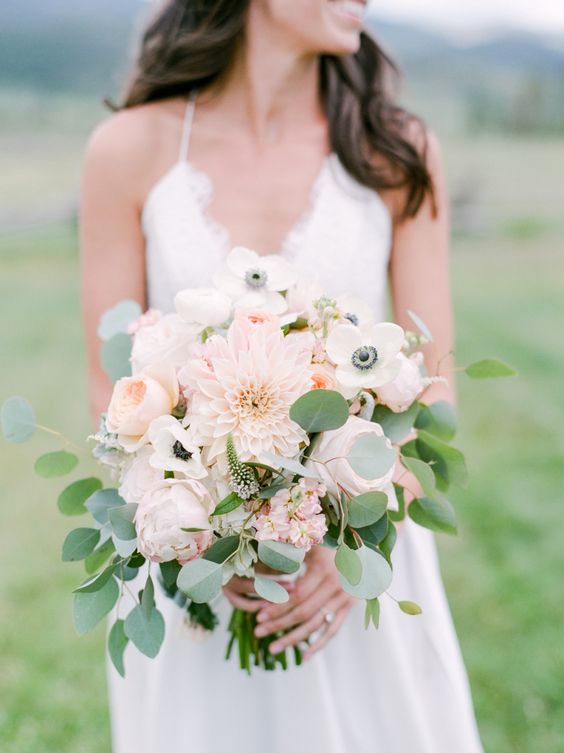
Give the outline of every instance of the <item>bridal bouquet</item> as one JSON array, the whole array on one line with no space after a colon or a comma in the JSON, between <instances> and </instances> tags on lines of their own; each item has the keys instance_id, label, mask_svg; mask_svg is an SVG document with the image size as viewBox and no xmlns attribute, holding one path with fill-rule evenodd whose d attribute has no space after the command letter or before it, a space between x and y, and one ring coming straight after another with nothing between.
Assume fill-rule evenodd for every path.
<instances>
[{"instance_id":1,"label":"bridal bouquet","mask_svg":"<svg viewBox=\"0 0 564 753\"><path fill-rule=\"evenodd\" d=\"M103 317L99 332L103 340L102 361L114 381L113 394L96 435L94 453L101 465L109 466L116 485L105 488L97 477L76 480L59 495L59 509L66 515L90 514L91 524L71 530L62 546L64 561L84 560L87 577L74 593L74 622L79 633L89 632L118 602L117 618L108 634L109 653L119 673L124 673L123 652L129 641L150 658L158 654L166 628L154 598L155 582L186 611L186 619L200 630L213 630L218 621L213 606L233 574L252 578L257 596L279 604L289 599L282 579L303 572L304 558L311 546L322 544L335 549L335 564L345 591L366 602L366 624L379 625L379 598L393 582L392 555L398 522L406 515L402 472L412 472L424 493L407 506L408 517L422 526L449 533L457 531L453 509L445 496L450 485L465 483L466 469L462 453L450 445L456 428L452 407L443 401L426 406L420 399L428 385L442 377L426 374L420 346L432 336L414 314L418 334L406 332L396 324L374 321L366 304L346 296L331 298L300 277L284 259L235 248L211 288L182 290L175 298L175 313L141 312L136 303L122 302ZM286 652L273 657L267 649L275 637L255 638L255 616L235 609L229 625L228 656L236 644L242 668L287 666ZM8 440L27 441L37 427L30 403L13 397L2 406L2 427ZM71 473L79 460L66 447L38 458L35 470L46 478ZM481 361L465 369L471 377L503 376L514 372L498 361ZM145 564L148 577L137 595L128 584ZM421 607L410 601L397 602L407 614L419 614Z\"/></svg>"}]
</instances>

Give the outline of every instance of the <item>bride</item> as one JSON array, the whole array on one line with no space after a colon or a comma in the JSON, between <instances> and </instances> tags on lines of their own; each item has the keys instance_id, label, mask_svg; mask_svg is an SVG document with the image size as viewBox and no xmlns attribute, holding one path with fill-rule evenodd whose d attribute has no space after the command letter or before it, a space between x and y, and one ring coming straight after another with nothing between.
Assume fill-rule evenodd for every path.
<instances>
[{"instance_id":1,"label":"bride","mask_svg":"<svg viewBox=\"0 0 564 753\"><path fill-rule=\"evenodd\" d=\"M244 245L264 254L282 254L330 294L350 293L365 300L379 319L383 318L388 281L395 320L409 329L408 308L421 315L435 335L426 348L426 363L444 368L453 344L448 276L448 214L440 145L418 118L395 105L386 87L394 65L362 26L366 0L166 0L148 27L121 108L95 130L86 153L81 212L83 302L90 361L91 401L94 417L107 405L111 387L101 369L96 329L101 313L125 297L165 311L171 311L175 292L184 287L206 286L232 246ZM481 751L466 674L441 581L433 534L407 520L401 526L393 556L395 597L418 601L424 614L413 618L400 613L393 599L383 599L379 631L363 629L363 606L342 592L329 550L319 546L308 555L307 569L294 586L289 603L275 607L250 598L250 581L235 578L225 587L219 612L224 622L206 643L197 643L183 622L183 611L163 594L156 595L168 627L164 645L154 661L128 648L125 680L107 664L114 753L372 753L477 753ZM302 667L249 676L223 658L228 605L258 611L261 635L294 628L274 645L274 652L315 635ZM454 399L447 383L432 385L425 400ZM417 481L401 479L417 495Z\"/></svg>"}]
</instances>

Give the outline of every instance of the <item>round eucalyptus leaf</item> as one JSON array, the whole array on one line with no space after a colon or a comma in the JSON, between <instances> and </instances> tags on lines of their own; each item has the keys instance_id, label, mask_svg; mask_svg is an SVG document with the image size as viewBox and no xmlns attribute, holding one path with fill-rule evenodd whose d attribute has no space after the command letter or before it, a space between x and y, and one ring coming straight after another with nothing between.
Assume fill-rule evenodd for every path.
<instances>
[{"instance_id":1,"label":"round eucalyptus leaf","mask_svg":"<svg viewBox=\"0 0 564 753\"><path fill-rule=\"evenodd\" d=\"M361 528L371 525L380 519L386 512L388 505L388 497L386 493L382 492L369 492L364 494L354 497L349 501L348 508L349 519L347 523L354 528Z\"/></svg>"},{"instance_id":2,"label":"round eucalyptus leaf","mask_svg":"<svg viewBox=\"0 0 564 753\"><path fill-rule=\"evenodd\" d=\"M237 534L224 537L219 539L207 550L203 556L206 559L221 565L239 549L240 535Z\"/></svg>"},{"instance_id":3,"label":"round eucalyptus leaf","mask_svg":"<svg viewBox=\"0 0 564 753\"><path fill-rule=\"evenodd\" d=\"M97 332L100 339L104 341L108 341L117 334L127 333L128 325L140 317L142 313L141 306L136 301L130 300L123 300L111 308L104 312L100 320Z\"/></svg>"},{"instance_id":4,"label":"round eucalyptus leaf","mask_svg":"<svg viewBox=\"0 0 564 753\"><path fill-rule=\"evenodd\" d=\"M109 510L118 506L125 505L125 502L118 492L117 488L109 488L97 490L86 501L85 506L97 522L101 525L109 524Z\"/></svg>"},{"instance_id":5,"label":"round eucalyptus leaf","mask_svg":"<svg viewBox=\"0 0 564 753\"><path fill-rule=\"evenodd\" d=\"M21 397L12 397L3 402L0 414L0 424L2 433L6 440L12 443L23 443L30 439L34 433L36 428L36 419L32 405L25 399Z\"/></svg>"},{"instance_id":6,"label":"round eucalyptus leaf","mask_svg":"<svg viewBox=\"0 0 564 753\"><path fill-rule=\"evenodd\" d=\"M111 538L98 545L98 547L90 554L86 558L84 564L86 572L90 574L95 573L108 559L115 551L115 547Z\"/></svg>"},{"instance_id":7,"label":"round eucalyptus leaf","mask_svg":"<svg viewBox=\"0 0 564 753\"><path fill-rule=\"evenodd\" d=\"M124 377L131 376L131 366L130 361L132 345L131 338L125 334L116 334L110 339L104 342L101 349L101 362L104 370L113 383L117 382L120 378Z\"/></svg>"},{"instance_id":8,"label":"round eucalyptus leaf","mask_svg":"<svg viewBox=\"0 0 564 753\"><path fill-rule=\"evenodd\" d=\"M386 437L375 434L367 434L358 438L353 444L347 458L350 465L355 472L364 479L369 480L373 480L385 476L394 465L396 458L396 452L390 445Z\"/></svg>"},{"instance_id":9,"label":"round eucalyptus leaf","mask_svg":"<svg viewBox=\"0 0 564 753\"><path fill-rule=\"evenodd\" d=\"M360 599L374 599L381 595L389 586L392 580L392 571L388 563L383 556L367 546L363 546L355 551L362 565L362 574L358 585L353 585L341 574L339 575L343 589L353 596Z\"/></svg>"},{"instance_id":10,"label":"round eucalyptus leaf","mask_svg":"<svg viewBox=\"0 0 564 753\"><path fill-rule=\"evenodd\" d=\"M432 496L435 494L436 488L434 473L429 464L417 458L402 456L401 461L405 468L412 472L413 474L419 482L424 492L428 496Z\"/></svg>"},{"instance_id":11,"label":"round eucalyptus leaf","mask_svg":"<svg viewBox=\"0 0 564 753\"><path fill-rule=\"evenodd\" d=\"M58 498L58 507L61 513L65 515L71 516L83 514L87 512L85 502L93 493L102 488L102 483L100 479L93 477L77 480L65 488L60 494Z\"/></svg>"},{"instance_id":12,"label":"round eucalyptus leaf","mask_svg":"<svg viewBox=\"0 0 564 753\"><path fill-rule=\"evenodd\" d=\"M199 558L186 563L182 568L178 576L177 581L178 588L197 603L207 603L214 599L220 593L222 585L222 565L207 559Z\"/></svg>"},{"instance_id":13,"label":"round eucalyptus leaf","mask_svg":"<svg viewBox=\"0 0 564 753\"><path fill-rule=\"evenodd\" d=\"M112 531L118 539L125 541L129 541L137 537L136 529L133 521L138 505L135 503L129 503L108 509L109 521L112 527Z\"/></svg>"},{"instance_id":14,"label":"round eucalyptus leaf","mask_svg":"<svg viewBox=\"0 0 564 753\"><path fill-rule=\"evenodd\" d=\"M73 608L73 615L75 628L80 635L84 635L94 628L113 607L119 596L119 587L116 579L111 577L104 585L101 589L93 592L77 593L74 595Z\"/></svg>"},{"instance_id":15,"label":"round eucalyptus leaf","mask_svg":"<svg viewBox=\"0 0 564 753\"><path fill-rule=\"evenodd\" d=\"M101 572L89 578L73 591L75 593L90 593L101 589L112 576L115 570L115 566L111 564Z\"/></svg>"},{"instance_id":16,"label":"round eucalyptus leaf","mask_svg":"<svg viewBox=\"0 0 564 753\"><path fill-rule=\"evenodd\" d=\"M255 590L259 596L268 601L277 604L286 603L289 599L289 595L285 588L276 581L276 580L262 576L256 576L254 582Z\"/></svg>"},{"instance_id":17,"label":"round eucalyptus leaf","mask_svg":"<svg viewBox=\"0 0 564 753\"><path fill-rule=\"evenodd\" d=\"M345 424L349 416L349 407L347 402L341 394L335 391L322 389L315 389L303 395L293 403L290 409L290 418L297 423L308 433L317 433L337 429Z\"/></svg>"},{"instance_id":18,"label":"round eucalyptus leaf","mask_svg":"<svg viewBox=\"0 0 564 753\"><path fill-rule=\"evenodd\" d=\"M371 420L376 423L380 424L385 434L392 442L397 443L401 442L413 429L420 407L418 403L414 402L408 409L403 412L399 413L394 412L386 406L382 404L376 405Z\"/></svg>"},{"instance_id":19,"label":"round eucalyptus leaf","mask_svg":"<svg viewBox=\"0 0 564 753\"><path fill-rule=\"evenodd\" d=\"M154 658L158 653L164 639L165 631L165 624L164 619L161 613L158 609L152 609L149 617L142 605L137 605L127 616L124 625L124 633L138 649L142 653L150 658Z\"/></svg>"},{"instance_id":20,"label":"round eucalyptus leaf","mask_svg":"<svg viewBox=\"0 0 564 753\"><path fill-rule=\"evenodd\" d=\"M452 404L447 401L438 401L429 405L421 405L415 421L415 427L426 431L434 436L445 441L449 441L453 439L455 435L457 426L456 413Z\"/></svg>"},{"instance_id":21,"label":"round eucalyptus leaf","mask_svg":"<svg viewBox=\"0 0 564 753\"><path fill-rule=\"evenodd\" d=\"M63 561L78 561L84 559L93 552L100 539L100 531L95 528L88 528L84 527L74 529L67 535L63 544L62 555Z\"/></svg>"},{"instance_id":22,"label":"round eucalyptus leaf","mask_svg":"<svg viewBox=\"0 0 564 753\"><path fill-rule=\"evenodd\" d=\"M62 476L68 474L75 468L78 463L78 457L72 453L62 450L58 451L50 452L39 457L36 462L34 468L37 474L44 478L53 478Z\"/></svg>"},{"instance_id":23,"label":"round eucalyptus leaf","mask_svg":"<svg viewBox=\"0 0 564 753\"><path fill-rule=\"evenodd\" d=\"M279 571L286 574L291 574L298 571L305 557L305 550L284 542L268 541L260 541L258 547L258 556L261 562L275 570Z\"/></svg>"},{"instance_id":24,"label":"round eucalyptus leaf","mask_svg":"<svg viewBox=\"0 0 564 753\"><path fill-rule=\"evenodd\" d=\"M350 585L357 586L360 582L362 575L362 564L356 550L352 549L344 543L338 547L335 557L335 564L340 574L347 580Z\"/></svg>"},{"instance_id":25,"label":"round eucalyptus leaf","mask_svg":"<svg viewBox=\"0 0 564 753\"><path fill-rule=\"evenodd\" d=\"M427 497L412 500L408 507L408 515L415 522L422 526L432 530L452 534L457 534L456 516L451 504L445 498L441 497L432 498Z\"/></svg>"}]
</instances>

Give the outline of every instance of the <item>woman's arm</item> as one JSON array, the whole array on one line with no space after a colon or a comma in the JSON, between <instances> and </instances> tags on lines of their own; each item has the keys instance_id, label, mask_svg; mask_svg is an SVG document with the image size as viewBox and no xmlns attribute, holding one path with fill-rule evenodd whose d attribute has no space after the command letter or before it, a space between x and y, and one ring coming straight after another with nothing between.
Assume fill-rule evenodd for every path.
<instances>
[{"instance_id":1,"label":"woman's arm","mask_svg":"<svg viewBox=\"0 0 564 753\"><path fill-rule=\"evenodd\" d=\"M438 374L450 380L448 384L438 383L427 388L423 398L426 403L444 399L454 402L454 383L452 376L453 326L449 274L449 249L450 233L447 191L440 144L433 132L428 132L427 165L434 183L437 214L433 217L431 199L427 196L416 217L395 225L390 264L390 278L394 319L406 329L415 330L414 324L406 311L411 310L427 324L433 336L433 342L424 346L425 362L430 376Z\"/></svg>"},{"instance_id":2,"label":"woman's arm","mask_svg":"<svg viewBox=\"0 0 564 753\"><path fill-rule=\"evenodd\" d=\"M109 308L124 299L136 299L145 309L144 244L140 223L138 188L141 160L137 160L136 143L140 136L128 112L111 117L94 131L86 150L81 193L80 216L81 298L87 348L90 404L94 424L97 428L100 413L107 407L111 393L111 384L100 364L100 341L97 335L97 328L101 315Z\"/></svg>"}]
</instances>

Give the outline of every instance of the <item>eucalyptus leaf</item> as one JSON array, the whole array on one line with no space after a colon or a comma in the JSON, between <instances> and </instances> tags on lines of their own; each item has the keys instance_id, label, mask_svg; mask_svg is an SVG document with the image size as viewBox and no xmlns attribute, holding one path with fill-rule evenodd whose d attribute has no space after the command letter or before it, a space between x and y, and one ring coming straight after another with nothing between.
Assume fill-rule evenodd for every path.
<instances>
[{"instance_id":1,"label":"eucalyptus leaf","mask_svg":"<svg viewBox=\"0 0 564 753\"><path fill-rule=\"evenodd\" d=\"M34 434L36 427L36 420L34 411L32 405L24 398L15 396L7 399L2 405L0 413L0 425L4 438L11 443L23 443L29 440Z\"/></svg>"},{"instance_id":2,"label":"eucalyptus leaf","mask_svg":"<svg viewBox=\"0 0 564 753\"><path fill-rule=\"evenodd\" d=\"M105 311L100 320L97 332L99 338L104 341L109 340L116 335L122 333L127 333L128 325L140 317L142 313L141 306L136 301L130 300L123 300L111 308Z\"/></svg>"},{"instance_id":3,"label":"eucalyptus leaf","mask_svg":"<svg viewBox=\"0 0 564 753\"><path fill-rule=\"evenodd\" d=\"M354 442L348 455L347 459L353 471L366 480L374 480L385 476L394 465L396 458L396 451L390 446L386 437L371 433L360 437Z\"/></svg>"},{"instance_id":4,"label":"eucalyptus leaf","mask_svg":"<svg viewBox=\"0 0 564 753\"><path fill-rule=\"evenodd\" d=\"M261 490L257 497L260 499L271 499L277 492L282 490L288 488L286 483L277 483L272 485Z\"/></svg>"},{"instance_id":5,"label":"eucalyptus leaf","mask_svg":"<svg viewBox=\"0 0 564 753\"><path fill-rule=\"evenodd\" d=\"M358 529L357 531L364 543L373 547L379 546L380 544L386 537L389 529L389 524L388 515L384 515L379 520L372 524Z\"/></svg>"},{"instance_id":6,"label":"eucalyptus leaf","mask_svg":"<svg viewBox=\"0 0 564 753\"><path fill-rule=\"evenodd\" d=\"M208 603L221 593L222 581L222 565L207 559L199 558L186 563L182 568L177 579L177 584L180 590L197 603Z\"/></svg>"},{"instance_id":7,"label":"eucalyptus leaf","mask_svg":"<svg viewBox=\"0 0 564 753\"><path fill-rule=\"evenodd\" d=\"M229 493L222 501L220 501L215 509L211 514L213 516L223 515L231 512L237 509L244 504L244 500L234 492Z\"/></svg>"},{"instance_id":8,"label":"eucalyptus leaf","mask_svg":"<svg viewBox=\"0 0 564 753\"><path fill-rule=\"evenodd\" d=\"M419 410L419 404L415 401L406 411L398 413L394 412L386 406L382 404L376 405L371 420L376 423L380 424L386 436L394 443L399 443L413 430Z\"/></svg>"},{"instance_id":9,"label":"eucalyptus leaf","mask_svg":"<svg viewBox=\"0 0 564 753\"><path fill-rule=\"evenodd\" d=\"M380 608L379 599L377 598L367 600L366 604L365 623L365 627L367 627L371 620L377 630L379 626Z\"/></svg>"},{"instance_id":10,"label":"eucalyptus leaf","mask_svg":"<svg viewBox=\"0 0 564 753\"><path fill-rule=\"evenodd\" d=\"M99 569L107 560L115 550L113 542L111 538L102 543L100 543L96 549L90 554L86 558L84 563L85 569L87 573L93 573Z\"/></svg>"},{"instance_id":11,"label":"eucalyptus leaf","mask_svg":"<svg viewBox=\"0 0 564 753\"><path fill-rule=\"evenodd\" d=\"M76 455L65 450L61 450L47 453L41 456L36 460L34 468L36 473L43 478L53 478L62 476L68 474L75 468L78 463L78 459Z\"/></svg>"},{"instance_id":12,"label":"eucalyptus leaf","mask_svg":"<svg viewBox=\"0 0 564 753\"><path fill-rule=\"evenodd\" d=\"M456 518L454 510L451 504L445 498L439 497L434 498L424 497L412 501L408 507L408 515L415 522L424 527L437 531L453 534L457 534Z\"/></svg>"},{"instance_id":13,"label":"eucalyptus leaf","mask_svg":"<svg viewBox=\"0 0 564 753\"><path fill-rule=\"evenodd\" d=\"M90 477L73 482L62 491L58 498L58 507L60 512L65 515L72 516L84 514L87 510L85 503L93 493L102 488L102 483L100 479L94 477Z\"/></svg>"},{"instance_id":14,"label":"eucalyptus leaf","mask_svg":"<svg viewBox=\"0 0 564 753\"><path fill-rule=\"evenodd\" d=\"M128 541L137 537L136 530L133 522L138 505L135 503L129 503L108 509L109 519L113 532L117 538L124 541Z\"/></svg>"},{"instance_id":15,"label":"eucalyptus leaf","mask_svg":"<svg viewBox=\"0 0 564 753\"><path fill-rule=\"evenodd\" d=\"M398 601L399 608L405 613L411 615L418 615L422 613L422 609L416 602L406 600Z\"/></svg>"},{"instance_id":16,"label":"eucalyptus leaf","mask_svg":"<svg viewBox=\"0 0 564 753\"><path fill-rule=\"evenodd\" d=\"M75 628L80 635L84 635L94 628L113 607L119 596L119 587L116 580L113 576L104 584L102 588L94 592L78 593L74 594L73 609L73 615Z\"/></svg>"},{"instance_id":17,"label":"eucalyptus leaf","mask_svg":"<svg viewBox=\"0 0 564 753\"><path fill-rule=\"evenodd\" d=\"M383 556L367 546L363 546L356 550L356 554L359 558L362 566L362 575L358 585L351 585L349 581L341 574L339 576L343 589L353 596L360 599L373 599L379 597L389 586L392 579L392 571L389 564Z\"/></svg>"},{"instance_id":18,"label":"eucalyptus leaf","mask_svg":"<svg viewBox=\"0 0 564 753\"><path fill-rule=\"evenodd\" d=\"M97 522L101 525L103 525L109 522L109 509L126 504L116 488L108 488L95 491L86 501L85 506Z\"/></svg>"},{"instance_id":19,"label":"eucalyptus leaf","mask_svg":"<svg viewBox=\"0 0 564 753\"><path fill-rule=\"evenodd\" d=\"M289 595L285 588L273 579L257 575L254 580L254 585L256 593L264 599L270 602L277 604L286 603L289 599Z\"/></svg>"},{"instance_id":20,"label":"eucalyptus leaf","mask_svg":"<svg viewBox=\"0 0 564 753\"><path fill-rule=\"evenodd\" d=\"M341 394L335 391L322 389L315 389L306 393L296 400L291 407L289 414L291 419L297 423L308 433L316 433L338 429L345 424L349 417L349 407L347 402Z\"/></svg>"},{"instance_id":21,"label":"eucalyptus leaf","mask_svg":"<svg viewBox=\"0 0 564 753\"><path fill-rule=\"evenodd\" d=\"M154 585L150 574L147 578L143 591L141 601L141 605L146 615L147 619L150 619L151 613L155 606L154 591Z\"/></svg>"},{"instance_id":22,"label":"eucalyptus leaf","mask_svg":"<svg viewBox=\"0 0 564 753\"><path fill-rule=\"evenodd\" d=\"M416 458L406 457L402 455L402 464L410 471L411 471L419 482L425 494L429 496L434 496L436 489L435 478L432 468L425 462Z\"/></svg>"},{"instance_id":23,"label":"eucalyptus leaf","mask_svg":"<svg viewBox=\"0 0 564 753\"><path fill-rule=\"evenodd\" d=\"M274 467L283 469L306 478L318 478L312 470L307 468L295 459L285 458L269 452L265 452L261 455Z\"/></svg>"},{"instance_id":24,"label":"eucalyptus leaf","mask_svg":"<svg viewBox=\"0 0 564 753\"><path fill-rule=\"evenodd\" d=\"M335 557L335 564L339 572L348 582L351 586L357 586L360 582L362 575L362 563L356 551L352 549L344 543L338 547Z\"/></svg>"},{"instance_id":25,"label":"eucalyptus leaf","mask_svg":"<svg viewBox=\"0 0 564 753\"><path fill-rule=\"evenodd\" d=\"M118 673L125 678L124 657L124 652L129 640L125 633L124 627L125 623L123 619L117 619L113 625L108 636L108 653L113 664Z\"/></svg>"},{"instance_id":26,"label":"eucalyptus leaf","mask_svg":"<svg viewBox=\"0 0 564 753\"><path fill-rule=\"evenodd\" d=\"M265 541L260 541L258 545L258 556L261 562L275 570L287 574L291 574L298 571L305 557L305 549L299 548L287 543L267 540Z\"/></svg>"},{"instance_id":27,"label":"eucalyptus leaf","mask_svg":"<svg viewBox=\"0 0 564 753\"><path fill-rule=\"evenodd\" d=\"M418 430L417 447L420 458L424 461L432 464L433 472L448 482L460 486L465 486L468 476L465 459L461 451L451 446L434 436L422 430Z\"/></svg>"},{"instance_id":28,"label":"eucalyptus leaf","mask_svg":"<svg viewBox=\"0 0 564 753\"><path fill-rule=\"evenodd\" d=\"M165 624L164 619L161 613L158 609L153 609L148 617L142 605L137 605L127 616L124 625L124 634L138 649L142 653L150 658L156 657L164 640L165 630Z\"/></svg>"},{"instance_id":29,"label":"eucalyptus leaf","mask_svg":"<svg viewBox=\"0 0 564 753\"><path fill-rule=\"evenodd\" d=\"M464 369L465 373L472 379L484 379L516 376L517 372L512 368L503 362L496 359L484 359L471 364Z\"/></svg>"},{"instance_id":30,"label":"eucalyptus leaf","mask_svg":"<svg viewBox=\"0 0 564 753\"><path fill-rule=\"evenodd\" d=\"M128 557L134 553L136 549L137 545L137 539L123 540L112 534L112 540L114 544L116 552L122 557Z\"/></svg>"},{"instance_id":31,"label":"eucalyptus leaf","mask_svg":"<svg viewBox=\"0 0 564 753\"><path fill-rule=\"evenodd\" d=\"M182 567L176 560L171 560L173 561L159 563L159 567L165 589L168 591L176 591L176 583L178 575Z\"/></svg>"},{"instance_id":32,"label":"eucalyptus leaf","mask_svg":"<svg viewBox=\"0 0 564 753\"><path fill-rule=\"evenodd\" d=\"M391 523L389 523L386 534L383 539L379 543L379 548L386 558L389 564L391 564L391 554L397 540L397 532L395 526Z\"/></svg>"},{"instance_id":33,"label":"eucalyptus leaf","mask_svg":"<svg viewBox=\"0 0 564 753\"><path fill-rule=\"evenodd\" d=\"M132 345L132 340L130 336L126 334L117 334L102 344L101 353L101 365L113 384L121 378L131 376L131 365L130 361Z\"/></svg>"},{"instance_id":34,"label":"eucalyptus leaf","mask_svg":"<svg viewBox=\"0 0 564 753\"><path fill-rule=\"evenodd\" d=\"M240 541L240 537L238 534L224 537L219 539L207 550L203 556L206 559L221 565L237 551Z\"/></svg>"},{"instance_id":35,"label":"eucalyptus leaf","mask_svg":"<svg viewBox=\"0 0 564 753\"><path fill-rule=\"evenodd\" d=\"M73 591L75 593L91 593L100 590L112 576L115 570L115 565L111 564L99 573L89 578Z\"/></svg>"},{"instance_id":36,"label":"eucalyptus leaf","mask_svg":"<svg viewBox=\"0 0 564 753\"><path fill-rule=\"evenodd\" d=\"M354 497L348 502L349 525L355 528L362 528L372 524L379 520L386 512L388 504L388 497L386 493L382 492L369 492L364 494Z\"/></svg>"},{"instance_id":37,"label":"eucalyptus leaf","mask_svg":"<svg viewBox=\"0 0 564 753\"><path fill-rule=\"evenodd\" d=\"M455 408L447 401L438 401L429 405L421 405L415 422L415 428L424 430L430 434L448 442L453 439L456 433L457 424Z\"/></svg>"},{"instance_id":38,"label":"eucalyptus leaf","mask_svg":"<svg viewBox=\"0 0 564 753\"><path fill-rule=\"evenodd\" d=\"M67 535L63 544L62 555L63 561L78 561L84 559L93 552L99 541L100 537L100 533L98 529L92 528L76 528Z\"/></svg>"}]
</instances>

